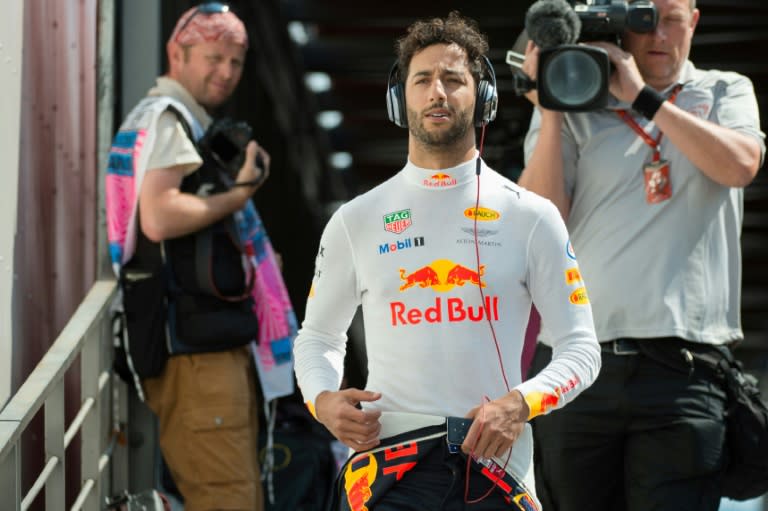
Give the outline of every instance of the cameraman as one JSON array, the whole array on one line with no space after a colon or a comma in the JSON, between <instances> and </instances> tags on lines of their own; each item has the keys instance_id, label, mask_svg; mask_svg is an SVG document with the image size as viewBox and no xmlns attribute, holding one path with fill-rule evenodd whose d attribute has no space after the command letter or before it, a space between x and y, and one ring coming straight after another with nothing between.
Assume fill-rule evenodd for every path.
<instances>
[{"instance_id":1,"label":"cameraman","mask_svg":"<svg viewBox=\"0 0 768 511\"><path fill-rule=\"evenodd\" d=\"M623 49L607 42L594 43L607 51L615 70L610 81L611 100L605 109L582 113L563 113L536 108L525 143L527 166L518 183L552 200L565 218L593 306L596 331L602 346L602 369L595 383L568 407L534 421L538 493L546 510L717 510L720 499L719 475L728 456L724 449L725 390L713 375L694 365L692 354L743 340L740 322L740 239L744 188L755 178L766 152L752 82L737 73L699 70L687 59L700 13L693 0L653 0L659 14L656 29L648 34L623 33ZM546 364L551 356L545 324L534 361L533 374ZM523 69L531 77L536 77L539 49L529 42ZM526 96L538 107L535 90Z\"/></svg>"},{"instance_id":2,"label":"cameraman","mask_svg":"<svg viewBox=\"0 0 768 511\"><path fill-rule=\"evenodd\" d=\"M182 13L167 43L169 71L127 117L113 145L108 172L107 191L109 224L120 221L120 210L139 210L131 217L125 238L110 233L111 249L121 256L112 259L120 271L129 340L126 349L138 388L159 420L160 447L174 480L184 498L186 511L222 509L251 511L264 509L257 456L257 401L254 366L248 344L254 337L252 329L257 324L250 296L255 269L246 267L241 252L229 246L229 257L222 256L220 231L212 230L208 242L212 274L227 274L243 300L225 300L226 307L210 295L186 293L194 285L194 246L205 246L206 241L196 235L225 222L240 227L240 219L254 192L268 175L269 155L253 141L248 142L244 162L234 178L241 185L228 188L206 179L202 171L209 163L195 143L212 123L211 111L229 99L241 77L248 41L244 23L224 4L211 1ZM173 299L176 310L160 317L162 338L151 339L132 330L132 323L154 314ZM143 262L159 283L156 291L132 300L132 293L140 288L141 277L125 281L125 268L140 267ZM193 322L201 326L213 340L193 346L179 333ZM137 198L122 194L117 176L134 179ZM239 314L245 328L216 319ZM160 304L145 310L138 309L158 296ZM161 270L148 264L162 259ZM257 154L263 162L262 169L255 165ZM171 283L166 291L165 280L169 273ZM119 204L120 197L135 204ZM140 227L135 233L130 230L135 223ZM167 341L171 357L163 350Z\"/></svg>"}]
</instances>

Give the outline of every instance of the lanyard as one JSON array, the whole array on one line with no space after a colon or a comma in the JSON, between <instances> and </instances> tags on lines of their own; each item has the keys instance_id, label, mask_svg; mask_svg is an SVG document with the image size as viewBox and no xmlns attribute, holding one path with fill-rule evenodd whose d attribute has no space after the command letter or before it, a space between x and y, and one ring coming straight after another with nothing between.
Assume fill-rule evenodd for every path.
<instances>
[{"instance_id":1,"label":"lanyard","mask_svg":"<svg viewBox=\"0 0 768 511\"><path fill-rule=\"evenodd\" d=\"M635 120L624 108L616 111L625 123L637 133L647 145L653 149L653 157L652 161L655 163L660 161L660 152L659 148L663 133L660 131L655 141ZM682 86L679 84L675 86L669 99L669 100L673 104Z\"/></svg>"}]
</instances>

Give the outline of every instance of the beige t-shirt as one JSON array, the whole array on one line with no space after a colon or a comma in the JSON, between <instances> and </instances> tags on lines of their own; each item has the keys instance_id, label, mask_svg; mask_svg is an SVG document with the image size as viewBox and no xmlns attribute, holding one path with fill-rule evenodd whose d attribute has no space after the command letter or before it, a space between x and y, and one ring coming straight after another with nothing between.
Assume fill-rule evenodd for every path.
<instances>
[{"instance_id":1,"label":"beige t-shirt","mask_svg":"<svg viewBox=\"0 0 768 511\"><path fill-rule=\"evenodd\" d=\"M153 150L148 159L147 170L180 166L185 176L190 174L200 167L202 160L186 133L176 114L171 111L166 111L158 118L156 138ZM181 84L170 78L163 76L157 78L156 85L148 92L148 96L169 96L181 102L192 114L205 131L213 120Z\"/></svg>"},{"instance_id":2,"label":"beige t-shirt","mask_svg":"<svg viewBox=\"0 0 768 511\"><path fill-rule=\"evenodd\" d=\"M164 111L159 118L156 127L156 141L148 160L147 170L162 168L180 167L186 177L200 167L202 160L186 133L176 114L170 111Z\"/></svg>"}]
</instances>

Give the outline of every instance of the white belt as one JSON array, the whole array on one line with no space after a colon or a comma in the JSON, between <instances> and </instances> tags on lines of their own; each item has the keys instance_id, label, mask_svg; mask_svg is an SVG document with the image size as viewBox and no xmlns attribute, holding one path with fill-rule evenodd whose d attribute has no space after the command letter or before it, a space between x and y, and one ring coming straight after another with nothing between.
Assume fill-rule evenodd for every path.
<instances>
[{"instance_id":1,"label":"white belt","mask_svg":"<svg viewBox=\"0 0 768 511\"><path fill-rule=\"evenodd\" d=\"M379 420L381 427L380 438L387 438L410 431L426 427L444 425L447 419L442 416L402 412L382 412L381 416Z\"/></svg>"}]
</instances>

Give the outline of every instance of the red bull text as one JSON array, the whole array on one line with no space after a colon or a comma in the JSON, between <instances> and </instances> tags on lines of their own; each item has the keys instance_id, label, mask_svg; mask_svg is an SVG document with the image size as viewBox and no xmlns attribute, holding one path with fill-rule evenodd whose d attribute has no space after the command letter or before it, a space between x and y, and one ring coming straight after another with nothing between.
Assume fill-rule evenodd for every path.
<instances>
[{"instance_id":1,"label":"red bull text","mask_svg":"<svg viewBox=\"0 0 768 511\"><path fill-rule=\"evenodd\" d=\"M443 173L437 173L429 177L429 179L423 179L423 185L427 187L431 187L435 188L453 186L457 184L457 180L451 176L447 174Z\"/></svg>"},{"instance_id":2,"label":"red bull text","mask_svg":"<svg viewBox=\"0 0 768 511\"><path fill-rule=\"evenodd\" d=\"M485 296L485 305L467 305L462 298L454 297L443 300L441 297L436 297L434 306L422 309L417 307L408 308L403 301L390 302L392 326L419 324L423 321L428 323L457 322L469 321L476 322L488 320L499 321L499 296Z\"/></svg>"}]
</instances>

